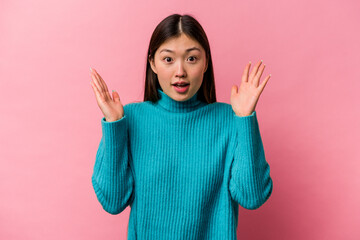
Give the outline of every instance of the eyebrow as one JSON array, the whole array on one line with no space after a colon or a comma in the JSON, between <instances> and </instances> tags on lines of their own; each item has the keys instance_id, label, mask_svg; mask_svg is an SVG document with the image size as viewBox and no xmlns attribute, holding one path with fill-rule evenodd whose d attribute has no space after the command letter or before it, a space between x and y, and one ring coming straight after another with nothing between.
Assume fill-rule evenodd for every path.
<instances>
[{"instance_id":1,"label":"eyebrow","mask_svg":"<svg viewBox=\"0 0 360 240\"><path fill-rule=\"evenodd\" d=\"M200 51L200 49L196 47L192 47L192 48L187 49L186 52L190 52L191 51L196 50ZM162 51L166 52L169 52L173 53L174 51L167 49L163 49L158 53L164 52Z\"/></svg>"}]
</instances>

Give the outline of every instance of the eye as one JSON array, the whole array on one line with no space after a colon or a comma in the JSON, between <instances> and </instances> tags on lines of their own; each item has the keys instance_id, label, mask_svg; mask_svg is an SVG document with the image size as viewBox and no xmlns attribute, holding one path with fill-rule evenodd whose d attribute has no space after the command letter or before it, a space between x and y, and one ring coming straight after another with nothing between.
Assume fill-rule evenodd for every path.
<instances>
[{"instance_id":1,"label":"eye","mask_svg":"<svg viewBox=\"0 0 360 240\"><path fill-rule=\"evenodd\" d=\"M189 59L191 58L195 59L190 62L195 62L196 59L197 61L197 57L193 56L190 56ZM168 63L170 62L165 59L172 59L169 57L164 57L163 60L165 60L166 63Z\"/></svg>"},{"instance_id":2,"label":"eye","mask_svg":"<svg viewBox=\"0 0 360 240\"><path fill-rule=\"evenodd\" d=\"M167 63L169 62L164 59L172 59L170 57L166 57L162 59L166 61L164 62L168 62Z\"/></svg>"},{"instance_id":3,"label":"eye","mask_svg":"<svg viewBox=\"0 0 360 240\"><path fill-rule=\"evenodd\" d=\"M188 58L192 58L197 59L195 56L191 56ZM192 61L193 62L196 60Z\"/></svg>"}]
</instances>

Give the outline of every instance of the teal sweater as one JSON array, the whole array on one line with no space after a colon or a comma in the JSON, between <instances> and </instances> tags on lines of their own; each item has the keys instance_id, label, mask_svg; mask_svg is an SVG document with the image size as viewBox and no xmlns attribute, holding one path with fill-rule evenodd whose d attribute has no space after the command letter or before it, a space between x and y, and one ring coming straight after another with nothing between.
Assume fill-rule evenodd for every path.
<instances>
[{"instance_id":1,"label":"teal sweater","mask_svg":"<svg viewBox=\"0 0 360 240\"><path fill-rule=\"evenodd\" d=\"M273 184L270 174L270 168L266 160L255 110L250 116L240 117L235 115L230 104L219 102L208 104L197 99L198 92L190 99L182 102L173 100L160 89L158 89L161 99L154 104L150 101L130 103L124 106L124 116L115 122L106 122L105 118L101 118L102 136L97 152L92 177L92 184L98 200L105 211L111 214L119 214L129 205L131 209L129 219L127 240L181 240L202 239L231 240L236 239L236 230L238 222L238 204L247 209L256 209L266 202L272 192Z\"/></svg>"}]
</instances>

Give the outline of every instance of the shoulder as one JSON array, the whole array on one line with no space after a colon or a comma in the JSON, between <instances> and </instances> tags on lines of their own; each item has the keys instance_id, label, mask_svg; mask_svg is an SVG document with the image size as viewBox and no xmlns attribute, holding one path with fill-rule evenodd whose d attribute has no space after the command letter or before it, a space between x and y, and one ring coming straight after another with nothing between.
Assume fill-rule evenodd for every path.
<instances>
[{"instance_id":1,"label":"shoulder","mask_svg":"<svg viewBox=\"0 0 360 240\"><path fill-rule=\"evenodd\" d=\"M141 107L144 103L145 102L131 102L129 103L128 103L124 105L123 106L123 107L125 114L131 115L132 113Z\"/></svg>"},{"instance_id":2,"label":"shoulder","mask_svg":"<svg viewBox=\"0 0 360 240\"><path fill-rule=\"evenodd\" d=\"M227 110L231 109L231 105L227 103L223 102L213 102L215 103L210 103L215 107L219 109Z\"/></svg>"},{"instance_id":3,"label":"shoulder","mask_svg":"<svg viewBox=\"0 0 360 240\"><path fill-rule=\"evenodd\" d=\"M136 115L138 115L138 113L145 113L151 110L152 103L149 101L139 101L135 102L131 102L124 105L123 104L124 112L124 113L129 117Z\"/></svg>"},{"instance_id":4,"label":"shoulder","mask_svg":"<svg viewBox=\"0 0 360 240\"><path fill-rule=\"evenodd\" d=\"M231 126L234 114L234 113L230 104L222 102L215 102L208 105L208 111L207 118L210 118L217 123L223 126L223 127L230 126Z\"/></svg>"},{"instance_id":5,"label":"shoulder","mask_svg":"<svg viewBox=\"0 0 360 240\"><path fill-rule=\"evenodd\" d=\"M215 102L210 104L210 108L211 108L217 113L221 113L221 115L223 115L227 116L232 115L233 112L232 107L230 104L222 102Z\"/></svg>"},{"instance_id":6,"label":"shoulder","mask_svg":"<svg viewBox=\"0 0 360 240\"><path fill-rule=\"evenodd\" d=\"M124 105L123 106L124 110L126 110L130 111L135 108L140 104L143 102L131 102L129 103L128 103Z\"/></svg>"}]
</instances>

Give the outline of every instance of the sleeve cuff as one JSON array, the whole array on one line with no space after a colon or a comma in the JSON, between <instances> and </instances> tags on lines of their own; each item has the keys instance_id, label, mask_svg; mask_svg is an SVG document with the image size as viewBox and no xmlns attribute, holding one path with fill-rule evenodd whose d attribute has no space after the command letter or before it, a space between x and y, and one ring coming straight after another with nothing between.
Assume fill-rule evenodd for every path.
<instances>
[{"instance_id":1,"label":"sleeve cuff","mask_svg":"<svg viewBox=\"0 0 360 240\"><path fill-rule=\"evenodd\" d=\"M124 138L127 133L127 118L125 114L122 118L112 122L107 122L104 116L101 120L102 130L102 131L104 138L106 144L110 146L119 146L119 144L123 144Z\"/></svg>"},{"instance_id":2,"label":"sleeve cuff","mask_svg":"<svg viewBox=\"0 0 360 240\"><path fill-rule=\"evenodd\" d=\"M233 112L235 128L239 136L244 136L242 137L248 136L255 131L258 126L257 123L257 118L256 111L253 111L251 115L242 117L238 116L234 113Z\"/></svg>"}]
</instances>

